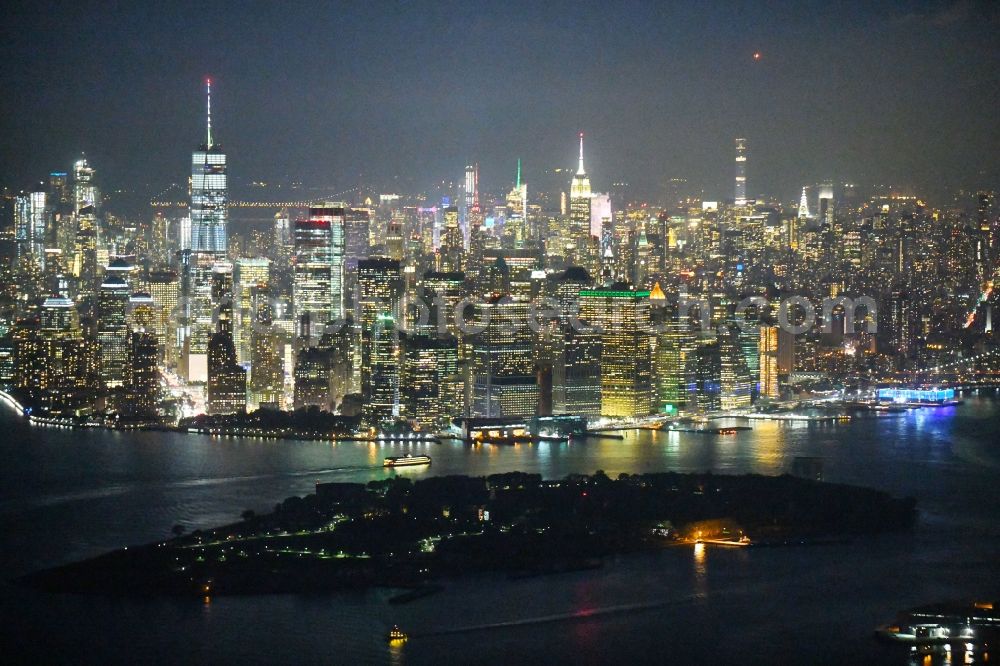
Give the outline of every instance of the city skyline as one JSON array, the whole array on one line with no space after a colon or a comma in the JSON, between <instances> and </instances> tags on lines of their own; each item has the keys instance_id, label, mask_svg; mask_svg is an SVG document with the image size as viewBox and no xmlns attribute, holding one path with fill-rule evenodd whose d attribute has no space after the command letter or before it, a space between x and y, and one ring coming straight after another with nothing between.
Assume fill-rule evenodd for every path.
<instances>
[{"instance_id":1,"label":"city skyline","mask_svg":"<svg viewBox=\"0 0 1000 666\"><path fill-rule=\"evenodd\" d=\"M1000 3L975 0L864 2L458 2L97 4L12 1L0 45L0 485L0 630L14 662L325 663L756 663L987 664L1000 636L1000 606L988 581L1000 579L1000 327L1000 125L993 118L1000 86Z\"/></svg>"},{"instance_id":2,"label":"city skyline","mask_svg":"<svg viewBox=\"0 0 1000 666\"><path fill-rule=\"evenodd\" d=\"M143 174L129 189L174 184L189 138L203 119L196 114L194 81L212 75L221 91L215 110L225 151L241 158L233 164L235 182L262 180L302 181L306 184L419 192L444 179L461 184L463 166L477 161L482 191L503 190L521 157L528 183L559 182L555 168L572 169L576 158L564 138L581 130L588 134L588 167L599 191L620 179L630 183L641 200L661 197L667 178L683 178L711 198L724 199L732 189L722 177L734 136L746 137L751 148L747 195L794 199L804 183L830 180L890 184L942 198L958 187L976 188L997 179L997 127L977 111L995 100L997 73L988 64L998 48L988 37L999 16L986 2L937 4L903 3L888 10L813 5L758 12L738 5L670 11L635 5L614 10L620 30L603 30L589 6L565 17L559 8L521 8L511 16L444 6L432 10L376 8L366 17L349 7L330 22L329 38L309 40L310 49L292 50L269 43L285 35L290 44L315 34L316 9L275 18L267 5L250 5L242 15L250 37L208 9L215 34L198 50L189 44L208 28L199 25L181 30L176 10L126 9L112 23L82 9L64 12L50 29L61 38L44 53L23 37L36 19L26 6L14 9L15 23L24 27L1 47L12 65L3 82L25 95L4 100L0 182L12 190L27 188L56 164L70 164L83 151L110 182L125 183L127 174ZM83 38L66 32L78 23L108 33L107 49L83 55L68 69L57 54ZM44 56L49 86L30 86L31 64ZM397 51L371 53L378 29L396 38ZM516 49L488 36L506 34L504 20L524 44ZM554 24L544 46L532 40L542 25ZM79 90L81 70L101 94ZM919 99L923 88L935 88L934 102ZM130 39L114 40L117 31L130 31ZM163 29L150 34L140 28L151 24ZM176 63L164 72L161 58ZM274 27L265 36L256 25Z\"/></svg>"}]
</instances>

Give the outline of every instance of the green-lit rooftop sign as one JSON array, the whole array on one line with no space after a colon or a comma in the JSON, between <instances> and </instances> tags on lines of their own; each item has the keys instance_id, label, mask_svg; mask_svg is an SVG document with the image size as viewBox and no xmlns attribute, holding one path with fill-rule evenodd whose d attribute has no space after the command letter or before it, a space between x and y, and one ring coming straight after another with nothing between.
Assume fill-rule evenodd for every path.
<instances>
[{"instance_id":1,"label":"green-lit rooftop sign","mask_svg":"<svg viewBox=\"0 0 1000 666\"><path fill-rule=\"evenodd\" d=\"M648 298L650 295L650 291L621 291L599 290L581 290L578 295L581 297L608 298Z\"/></svg>"}]
</instances>

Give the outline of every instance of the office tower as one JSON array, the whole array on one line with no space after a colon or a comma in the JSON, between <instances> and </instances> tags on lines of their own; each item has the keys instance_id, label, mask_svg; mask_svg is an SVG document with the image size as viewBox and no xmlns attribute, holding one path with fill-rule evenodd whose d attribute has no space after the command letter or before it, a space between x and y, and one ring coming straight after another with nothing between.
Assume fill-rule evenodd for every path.
<instances>
[{"instance_id":1,"label":"office tower","mask_svg":"<svg viewBox=\"0 0 1000 666\"><path fill-rule=\"evenodd\" d=\"M802 188L798 210L798 218L803 219L808 219L810 215L808 203L807 187Z\"/></svg>"},{"instance_id":2,"label":"office tower","mask_svg":"<svg viewBox=\"0 0 1000 666\"><path fill-rule=\"evenodd\" d=\"M507 290L503 293L509 293L515 297L528 298L532 296L534 282L532 276L541 270L541 257L535 249L498 248L485 250L484 258L488 266L497 263L497 259L502 259L503 268L506 272Z\"/></svg>"},{"instance_id":3,"label":"office tower","mask_svg":"<svg viewBox=\"0 0 1000 666\"><path fill-rule=\"evenodd\" d=\"M579 290L592 286L592 282L586 270L581 267L573 266L560 273L549 276L547 282L539 292L539 296L554 300L549 302L558 310L558 317L539 320L540 327L537 333L535 353L537 362L543 367L553 366L564 334L563 328L571 326L579 314ZM559 388L553 383L554 390ZM553 382L557 379L553 374Z\"/></svg>"},{"instance_id":4,"label":"office tower","mask_svg":"<svg viewBox=\"0 0 1000 666\"><path fill-rule=\"evenodd\" d=\"M645 229L641 229L636 240L633 267L633 278L632 282L640 288L648 288L652 269L652 246L648 239Z\"/></svg>"},{"instance_id":5,"label":"office tower","mask_svg":"<svg viewBox=\"0 0 1000 666\"><path fill-rule=\"evenodd\" d=\"M130 331L137 331L148 332L155 337L155 330L157 314L154 302L150 294L143 292L137 292L131 294L129 298L127 312L127 321Z\"/></svg>"},{"instance_id":6,"label":"office tower","mask_svg":"<svg viewBox=\"0 0 1000 666\"><path fill-rule=\"evenodd\" d=\"M358 378L355 374L355 328L350 317L343 326L329 328L321 338L317 346L327 354L329 366L329 398L332 406L340 405L346 396L359 391Z\"/></svg>"},{"instance_id":7,"label":"office tower","mask_svg":"<svg viewBox=\"0 0 1000 666\"><path fill-rule=\"evenodd\" d=\"M697 410L702 413L721 410L721 388L722 362L719 341L704 337L695 348L693 356L693 370L695 402Z\"/></svg>"},{"instance_id":8,"label":"office tower","mask_svg":"<svg viewBox=\"0 0 1000 666\"><path fill-rule=\"evenodd\" d=\"M735 184L734 205L740 207L747 205L747 172L746 174L747 161L746 138L737 138L735 141L736 148L735 167Z\"/></svg>"},{"instance_id":9,"label":"office tower","mask_svg":"<svg viewBox=\"0 0 1000 666\"><path fill-rule=\"evenodd\" d=\"M473 337L473 362L472 415L484 417L520 417L534 415L537 411L539 392L533 358L534 335L527 323L530 303L523 299L515 299L508 296L487 301L479 307L474 321L485 322L485 329Z\"/></svg>"},{"instance_id":10,"label":"office tower","mask_svg":"<svg viewBox=\"0 0 1000 666\"><path fill-rule=\"evenodd\" d=\"M433 337L429 335L406 335L402 341L399 389L400 403L400 413L416 428L430 430L447 426L451 417L463 414L461 401L462 397L458 366L458 343L454 337Z\"/></svg>"},{"instance_id":11,"label":"office tower","mask_svg":"<svg viewBox=\"0 0 1000 666\"><path fill-rule=\"evenodd\" d=\"M381 313L376 318L370 334L369 366L368 381L363 383L362 388L363 404L362 415L366 423L376 426L399 415L399 336L393 316L388 313Z\"/></svg>"},{"instance_id":12,"label":"office tower","mask_svg":"<svg viewBox=\"0 0 1000 666\"><path fill-rule=\"evenodd\" d=\"M465 281L465 274L460 272L445 272L427 271L421 279L419 286L420 303L427 308L415 323L414 329L419 333L435 336L448 334L459 338L461 334L455 322L455 313L456 307L463 297ZM425 316L426 321L420 320Z\"/></svg>"},{"instance_id":13,"label":"office tower","mask_svg":"<svg viewBox=\"0 0 1000 666\"><path fill-rule=\"evenodd\" d=\"M160 381L158 366L158 347L156 337L153 333L137 330L130 333L127 373L124 385L124 398L121 411L127 418L155 420Z\"/></svg>"},{"instance_id":14,"label":"office tower","mask_svg":"<svg viewBox=\"0 0 1000 666\"><path fill-rule=\"evenodd\" d=\"M485 268L483 264L485 251L490 240L489 231L485 225L485 219L481 207L477 204L469 213L469 250L467 255L466 268L465 272L471 284L478 284L482 273Z\"/></svg>"},{"instance_id":15,"label":"office tower","mask_svg":"<svg viewBox=\"0 0 1000 666\"><path fill-rule=\"evenodd\" d=\"M650 343L650 318L649 291L634 290L625 284L617 284L606 288L586 289L580 292L581 321L600 329L602 342L601 361L601 416L632 417L648 415L652 411L653 401Z\"/></svg>"},{"instance_id":16,"label":"office tower","mask_svg":"<svg viewBox=\"0 0 1000 666\"><path fill-rule=\"evenodd\" d=\"M84 338L79 316L75 303L67 298L54 296L45 299L40 309L37 330L18 329L14 331L15 342L19 341L18 352L27 355L18 361L21 374L19 378L21 388L47 410L59 413L71 413L91 402L95 396L91 390L95 373L92 360L93 345Z\"/></svg>"},{"instance_id":17,"label":"office tower","mask_svg":"<svg viewBox=\"0 0 1000 666\"><path fill-rule=\"evenodd\" d=\"M720 332L718 339L718 343L720 359L720 405L723 410L745 409L750 406L752 401L751 384L751 378L741 344L739 330L734 328Z\"/></svg>"},{"instance_id":18,"label":"office tower","mask_svg":"<svg viewBox=\"0 0 1000 666\"><path fill-rule=\"evenodd\" d=\"M657 307L653 309L654 323L656 327L656 342L653 363L656 391L655 410L660 413L673 414L686 408L689 398L689 366L695 347L695 338L690 321L679 317L676 305L666 303L664 298ZM654 289L659 289L658 283Z\"/></svg>"},{"instance_id":19,"label":"office tower","mask_svg":"<svg viewBox=\"0 0 1000 666\"><path fill-rule=\"evenodd\" d=\"M130 340L130 331L127 320L127 311L130 294L130 287L119 274L109 273L99 289L97 305L97 339L99 351L99 377L104 388L111 389L123 386L127 369Z\"/></svg>"},{"instance_id":20,"label":"office tower","mask_svg":"<svg viewBox=\"0 0 1000 666\"><path fill-rule=\"evenodd\" d=\"M584 268L574 266L568 268L553 278L553 284L551 288L552 294L558 303L560 312L559 318L560 324L570 324L572 319L578 317L580 310L580 291L593 286L593 279Z\"/></svg>"},{"instance_id":21,"label":"office tower","mask_svg":"<svg viewBox=\"0 0 1000 666\"><path fill-rule=\"evenodd\" d=\"M14 223L18 262L23 264L30 260L43 271L45 267L46 232L48 225L49 212L47 194L41 187L36 191L19 194L15 200Z\"/></svg>"},{"instance_id":22,"label":"office tower","mask_svg":"<svg viewBox=\"0 0 1000 666\"><path fill-rule=\"evenodd\" d=\"M394 216L388 223L385 247L387 256L391 258L403 261L406 255L404 244L403 227L402 219L398 219Z\"/></svg>"},{"instance_id":23,"label":"office tower","mask_svg":"<svg viewBox=\"0 0 1000 666\"><path fill-rule=\"evenodd\" d=\"M42 403L47 401L49 389L56 376L57 371L51 352L52 343L45 339L36 327L27 325L16 326L11 334L13 366L11 374L11 384L24 396L34 403Z\"/></svg>"},{"instance_id":24,"label":"office tower","mask_svg":"<svg viewBox=\"0 0 1000 666\"><path fill-rule=\"evenodd\" d=\"M294 251L294 236L293 229L287 208L283 208L274 215L273 234L273 239L274 245L269 256L282 268L286 267L290 264Z\"/></svg>"},{"instance_id":25,"label":"office tower","mask_svg":"<svg viewBox=\"0 0 1000 666\"><path fill-rule=\"evenodd\" d=\"M181 327L184 349L182 369L189 382L202 382L208 379L208 347L213 334L213 313L219 301L213 299L213 284L217 263L226 261L228 253L227 221L228 217L226 155L219 144L215 143L212 136L210 82L207 82L206 142L192 153L192 170L190 200L190 246L182 254L182 300ZM231 291L222 295L225 300L231 299Z\"/></svg>"},{"instance_id":26,"label":"office tower","mask_svg":"<svg viewBox=\"0 0 1000 666\"><path fill-rule=\"evenodd\" d=\"M817 217L820 224L829 226L833 226L833 187L829 184L825 184L819 189L818 206L818 212Z\"/></svg>"},{"instance_id":27,"label":"office tower","mask_svg":"<svg viewBox=\"0 0 1000 666\"><path fill-rule=\"evenodd\" d=\"M154 316L152 329L156 336L160 351L160 358L172 366L176 363L179 342L176 327L176 318L180 283L176 272L168 270L154 270L149 273L148 281L149 293L153 301Z\"/></svg>"},{"instance_id":28,"label":"office tower","mask_svg":"<svg viewBox=\"0 0 1000 666\"><path fill-rule=\"evenodd\" d=\"M73 170L73 213L78 216L84 214L87 209L91 209L92 214L96 215L96 210L99 206L99 194L94 180L95 170L90 166L84 157L74 163Z\"/></svg>"},{"instance_id":29,"label":"office tower","mask_svg":"<svg viewBox=\"0 0 1000 666\"><path fill-rule=\"evenodd\" d=\"M330 351L317 346L301 348L296 354L294 369L294 390L293 405L296 410L306 407L315 406L324 411L332 411L333 407L331 392Z\"/></svg>"},{"instance_id":30,"label":"office tower","mask_svg":"<svg viewBox=\"0 0 1000 666\"><path fill-rule=\"evenodd\" d=\"M465 173L462 204L462 208L460 212L460 223L462 227L464 237L468 243L470 236L473 223L471 219L472 211L479 209L478 174L478 164L467 165L465 169Z\"/></svg>"},{"instance_id":31,"label":"office tower","mask_svg":"<svg viewBox=\"0 0 1000 666\"><path fill-rule=\"evenodd\" d=\"M573 252L572 258L574 263L585 267L594 275L597 271L589 260L588 249L590 236L591 216L591 185L584 168L583 155L583 132L579 136L579 156L578 169L571 182L569 204L569 231ZM600 259L597 257L591 259Z\"/></svg>"},{"instance_id":32,"label":"office tower","mask_svg":"<svg viewBox=\"0 0 1000 666\"><path fill-rule=\"evenodd\" d=\"M527 185L521 180L521 160L518 159L515 184L512 190L507 195L505 220L503 234L506 244L510 247L522 247L527 238Z\"/></svg>"},{"instance_id":33,"label":"office tower","mask_svg":"<svg viewBox=\"0 0 1000 666\"><path fill-rule=\"evenodd\" d=\"M402 319L402 299L404 292L404 282L400 261L384 257L373 257L358 262L358 302L356 306L358 317L356 324L362 329L370 331L378 315L389 313L396 322Z\"/></svg>"},{"instance_id":34,"label":"office tower","mask_svg":"<svg viewBox=\"0 0 1000 666\"><path fill-rule=\"evenodd\" d=\"M372 335L376 329L376 320L380 315L389 314L394 322L402 319L402 299L404 288L400 262L396 260L382 257L359 260L358 269L358 301L356 308L358 315L354 323L360 330L360 376L362 392L370 385L372 356Z\"/></svg>"},{"instance_id":35,"label":"office tower","mask_svg":"<svg viewBox=\"0 0 1000 666\"><path fill-rule=\"evenodd\" d=\"M552 365L552 413L582 415L595 418L601 416L601 394L602 338L601 332L596 330L581 330L571 325L564 325L559 328L555 336Z\"/></svg>"},{"instance_id":36,"label":"office tower","mask_svg":"<svg viewBox=\"0 0 1000 666\"><path fill-rule=\"evenodd\" d=\"M306 218L295 220L295 253L293 287L293 301L298 336L305 336L305 330L309 331L309 337L315 339L319 337L321 328L331 319L333 294L331 285L332 269L332 254L331 221L325 218Z\"/></svg>"},{"instance_id":37,"label":"office tower","mask_svg":"<svg viewBox=\"0 0 1000 666\"><path fill-rule=\"evenodd\" d=\"M760 364L759 373L760 394L761 398L776 399L780 396L778 375L779 371L779 341L780 329L776 326L761 326L759 330L759 352Z\"/></svg>"},{"instance_id":38,"label":"office tower","mask_svg":"<svg viewBox=\"0 0 1000 666\"><path fill-rule=\"evenodd\" d=\"M878 312L882 320L879 324L878 333L880 339L880 348L891 354L906 358L912 353L913 339L913 319L914 305L908 291L897 285L884 295Z\"/></svg>"},{"instance_id":39,"label":"office tower","mask_svg":"<svg viewBox=\"0 0 1000 666\"><path fill-rule=\"evenodd\" d=\"M217 332L211 338L208 348L207 394L207 413L224 415L245 411L247 402L246 372L237 362L232 332L232 323L225 311L219 315Z\"/></svg>"},{"instance_id":40,"label":"office tower","mask_svg":"<svg viewBox=\"0 0 1000 666\"><path fill-rule=\"evenodd\" d=\"M250 363L251 349L251 336L255 319L252 298L255 288L266 287L270 284L271 260L261 257L242 257L236 260L235 266L233 303L234 315L234 335L238 362L244 365Z\"/></svg>"},{"instance_id":41,"label":"office tower","mask_svg":"<svg viewBox=\"0 0 1000 666\"><path fill-rule=\"evenodd\" d=\"M49 176L49 186L48 190L53 199L53 205L57 207L61 213L73 212L73 193L69 181L67 172L51 172Z\"/></svg>"},{"instance_id":42,"label":"office tower","mask_svg":"<svg viewBox=\"0 0 1000 666\"><path fill-rule=\"evenodd\" d=\"M371 217L368 210L356 209L345 209L344 220L344 259L345 293L351 293L355 283L347 284L347 277L355 278L358 262L369 257L371 252Z\"/></svg>"},{"instance_id":43,"label":"office tower","mask_svg":"<svg viewBox=\"0 0 1000 666\"><path fill-rule=\"evenodd\" d=\"M249 381L250 401L253 406L260 407L266 406L280 409L284 402L284 332L274 325L270 293L267 287L259 285L251 289L251 315L253 322L250 333L250 376Z\"/></svg>"},{"instance_id":44,"label":"office tower","mask_svg":"<svg viewBox=\"0 0 1000 666\"><path fill-rule=\"evenodd\" d=\"M444 220L445 226L440 245L438 266L441 272L455 272L462 271L464 255L464 245L462 233L459 224L459 215L457 207L449 206L444 211Z\"/></svg>"},{"instance_id":45,"label":"office tower","mask_svg":"<svg viewBox=\"0 0 1000 666\"><path fill-rule=\"evenodd\" d=\"M494 298L510 294L511 288L510 271L502 254L486 257L486 267L480 276L479 294L488 298Z\"/></svg>"},{"instance_id":46,"label":"office tower","mask_svg":"<svg viewBox=\"0 0 1000 666\"><path fill-rule=\"evenodd\" d=\"M228 250L227 227L228 212L227 201L227 180L226 155L221 146L213 141L211 119L211 80L206 81L207 98L206 117L206 141L192 155L191 198L191 248L194 252L211 254L217 259L225 259Z\"/></svg>"},{"instance_id":47,"label":"office tower","mask_svg":"<svg viewBox=\"0 0 1000 666\"><path fill-rule=\"evenodd\" d=\"M97 250L100 239L98 218L99 202L99 193L94 182L95 171L88 163L86 159L80 159L73 166L73 187L72 202L75 221L75 237L70 272L77 280L78 299L85 303L92 302L97 284L99 269Z\"/></svg>"},{"instance_id":48,"label":"office tower","mask_svg":"<svg viewBox=\"0 0 1000 666\"><path fill-rule=\"evenodd\" d=\"M72 300L64 297L48 297L43 303L39 315L39 332L48 339L63 339L79 337L81 333L80 320L76 307Z\"/></svg>"},{"instance_id":49,"label":"office tower","mask_svg":"<svg viewBox=\"0 0 1000 666\"><path fill-rule=\"evenodd\" d=\"M1000 247L997 247L998 222L995 216L995 193L991 191L977 191L976 196L976 230L975 241L976 249L975 254L977 276L981 283L990 277L996 253L1000 252Z\"/></svg>"}]
</instances>

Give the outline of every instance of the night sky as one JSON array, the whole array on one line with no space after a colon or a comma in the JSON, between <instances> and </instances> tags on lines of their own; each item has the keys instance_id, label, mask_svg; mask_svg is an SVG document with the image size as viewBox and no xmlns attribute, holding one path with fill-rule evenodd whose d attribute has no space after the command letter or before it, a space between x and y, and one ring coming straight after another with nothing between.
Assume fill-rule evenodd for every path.
<instances>
[{"instance_id":1,"label":"night sky","mask_svg":"<svg viewBox=\"0 0 1000 666\"><path fill-rule=\"evenodd\" d=\"M6 2L2 31L0 184L19 190L55 170L64 170L85 150L106 189L163 186L186 179L191 150L204 136L204 77L213 76L214 133L230 155L230 172L238 181L298 179L310 185L350 187L362 182L378 189L420 189L442 179L458 179L466 162L480 161L483 188L508 187L520 156L529 186L542 170L575 165L576 132L587 134L587 166L596 190L625 178L643 195L657 196L666 177L686 177L713 198L732 197L733 137L746 135L749 145L749 192L795 199L802 184L827 178L915 186L936 197L958 186L996 186L1000 172L1000 2L810 3L623 3L613 8L585 2L346 3L335 7L298 2L228 3L76 3Z\"/></svg>"}]
</instances>

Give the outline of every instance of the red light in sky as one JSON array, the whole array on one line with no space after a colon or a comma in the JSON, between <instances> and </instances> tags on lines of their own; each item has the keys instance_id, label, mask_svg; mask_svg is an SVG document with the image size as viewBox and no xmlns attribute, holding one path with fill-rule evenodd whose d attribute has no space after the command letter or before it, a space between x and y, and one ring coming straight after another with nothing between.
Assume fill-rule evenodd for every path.
<instances>
[{"instance_id":1,"label":"red light in sky","mask_svg":"<svg viewBox=\"0 0 1000 666\"><path fill-rule=\"evenodd\" d=\"M755 61L759 61L761 58L761 53L758 51L753 53L753 58Z\"/></svg>"}]
</instances>

